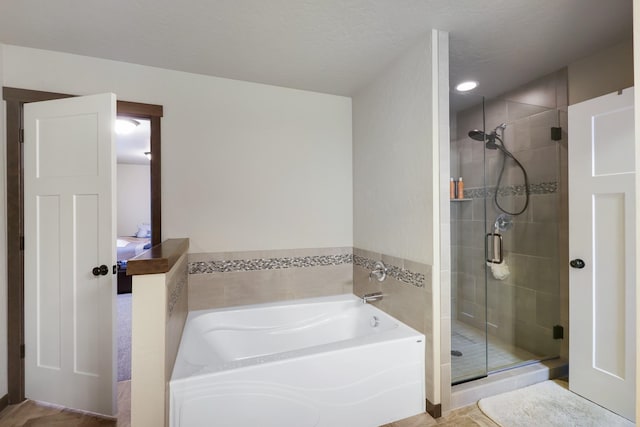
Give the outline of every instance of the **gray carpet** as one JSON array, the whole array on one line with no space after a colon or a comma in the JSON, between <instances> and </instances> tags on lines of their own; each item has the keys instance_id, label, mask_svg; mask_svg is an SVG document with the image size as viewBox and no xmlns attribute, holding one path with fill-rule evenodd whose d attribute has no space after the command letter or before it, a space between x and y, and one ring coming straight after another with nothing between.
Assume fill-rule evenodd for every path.
<instances>
[{"instance_id":1,"label":"gray carpet","mask_svg":"<svg viewBox=\"0 0 640 427\"><path fill-rule=\"evenodd\" d=\"M499 425L503 427L552 427L583 426L598 427L602 426L613 427L631 427L635 424L591 402L568 390L566 382L549 380L534 385L510 392L482 399L478 403L480 410Z\"/></svg>"},{"instance_id":2,"label":"gray carpet","mask_svg":"<svg viewBox=\"0 0 640 427\"><path fill-rule=\"evenodd\" d=\"M131 294L121 294L117 296L117 355L118 359L117 370L117 381L131 380Z\"/></svg>"}]
</instances>

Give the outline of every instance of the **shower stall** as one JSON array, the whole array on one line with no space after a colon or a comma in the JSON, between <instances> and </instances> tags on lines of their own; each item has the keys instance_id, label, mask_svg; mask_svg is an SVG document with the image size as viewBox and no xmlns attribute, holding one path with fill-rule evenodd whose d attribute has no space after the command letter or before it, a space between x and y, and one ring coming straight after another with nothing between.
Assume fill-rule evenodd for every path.
<instances>
[{"instance_id":1,"label":"shower stall","mask_svg":"<svg viewBox=\"0 0 640 427\"><path fill-rule=\"evenodd\" d=\"M455 183L460 177L464 183L462 198L451 199L451 255L452 263L451 300L451 363L452 385L483 377L495 372L559 356L564 332L561 323L561 275L559 258L563 252L561 232L563 209L561 144L566 141L566 127L560 126L566 116L560 97L538 97L519 91L514 95L488 100L468 95L462 101L469 106L451 114L451 173ZM541 98L545 100L536 105L527 101Z\"/></svg>"}]
</instances>

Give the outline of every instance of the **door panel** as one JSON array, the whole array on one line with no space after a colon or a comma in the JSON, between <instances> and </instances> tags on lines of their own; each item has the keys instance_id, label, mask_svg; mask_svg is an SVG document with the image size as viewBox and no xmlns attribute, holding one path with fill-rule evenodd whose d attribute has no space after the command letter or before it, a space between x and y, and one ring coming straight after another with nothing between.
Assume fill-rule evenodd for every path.
<instances>
[{"instance_id":1,"label":"door panel","mask_svg":"<svg viewBox=\"0 0 640 427\"><path fill-rule=\"evenodd\" d=\"M25 278L25 393L27 398L58 404L67 407L112 416L116 414L115 387L116 364L114 340L115 280L111 267L115 262L115 201L114 197L115 161L113 130L116 114L116 102L113 93L26 104L24 108L25 140L24 146ZM91 269L102 264L109 266L108 275L94 276Z\"/></svg>"},{"instance_id":2,"label":"door panel","mask_svg":"<svg viewBox=\"0 0 640 427\"><path fill-rule=\"evenodd\" d=\"M36 332L37 336L38 366L43 368L57 370L61 369L60 354L61 350L60 299L61 293L60 260L60 235L58 225L60 221L60 205L58 196L37 196L37 236L38 246L37 285L38 324Z\"/></svg>"},{"instance_id":3,"label":"door panel","mask_svg":"<svg viewBox=\"0 0 640 427\"><path fill-rule=\"evenodd\" d=\"M634 104L633 89L627 89L621 94L612 94L587 101L569 107L569 224L570 258L584 260L584 268L570 268L570 389L575 392L631 420L635 418L635 223Z\"/></svg>"}]
</instances>

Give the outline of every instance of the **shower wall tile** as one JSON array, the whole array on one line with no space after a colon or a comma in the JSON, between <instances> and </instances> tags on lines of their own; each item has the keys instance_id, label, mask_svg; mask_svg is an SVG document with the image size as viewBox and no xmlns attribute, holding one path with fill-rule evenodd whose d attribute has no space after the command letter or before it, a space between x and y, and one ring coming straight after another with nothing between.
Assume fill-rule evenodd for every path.
<instances>
[{"instance_id":1,"label":"shower wall tile","mask_svg":"<svg viewBox=\"0 0 640 427\"><path fill-rule=\"evenodd\" d=\"M557 182L558 178L557 146L550 146L548 147L526 150L518 153L518 159L527 171L529 183ZM505 182L511 183L511 185L517 184L524 185L524 177L520 168L513 162L508 162L505 168L506 179L503 178Z\"/></svg>"},{"instance_id":2,"label":"shower wall tile","mask_svg":"<svg viewBox=\"0 0 640 427\"><path fill-rule=\"evenodd\" d=\"M548 329L552 329L554 325L558 324L560 320L559 317L559 308L560 301L558 295L541 292L536 292L536 321L537 325Z\"/></svg>"},{"instance_id":3,"label":"shower wall tile","mask_svg":"<svg viewBox=\"0 0 640 427\"><path fill-rule=\"evenodd\" d=\"M471 202L455 202L453 203L457 205L458 211L458 215L457 220L465 220L469 221L473 220L473 206Z\"/></svg>"},{"instance_id":4,"label":"shower wall tile","mask_svg":"<svg viewBox=\"0 0 640 427\"><path fill-rule=\"evenodd\" d=\"M513 153L515 154L523 150L531 148L531 133L529 117L525 117L508 123L507 127L504 131L504 139L506 147Z\"/></svg>"},{"instance_id":5,"label":"shower wall tile","mask_svg":"<svg viewBox=\"0 0 640 427\"><path fill-rule=\"evenodd\" d=\"M482 110L481 107L473 107L461 112L457 116L457 131L458 139L461 140L467 138L468 132L475 129L482 130L484 127ZM481 105L482 99L478 97L478 105Z\"/></svg>"},{"instance_id":6,"label":"shower wall tile","mask_svg":"<svg viewBox=\"0 0 640 427\"><path fill-rule=\"evenodd\" d=\"M541 77L506 93L499 98L523 104L535 105L548 108L557 108L557 96L558 86L562 84L559 81L559 76L564 74L566 82L566 68Z\"/></svg>"},{"instance_id":7,"label":"shower wall tile","mask_svg":"<svg viewBox=\"0 0 640 427\"><path fill-rule=\"evenodd\" d=\"M530 131L531 135L530 140L530 148L540 148L550 146L556 146L559 142L551 140L551 127L556 127L560 126L559 121L559 115L558 111L554 109L538 114L534 115L529 118L530 124Z\"/></svg>"},{"instance_id":8,"label":"shower wall tile","mask_svg":"<svg viewBox=\"0 0 640 427\"><path fill-rule=\"evenodd\" d=\"M501 124L506 122L505 118L508 118L508 113L507 104L501 100L491 100L486 102L485 115L485 128L488 132L492 130Z\"/></svg>"},{"instance_id":9,"label":"shower wall tile","mask_svg":"<svg viewBox=\"0 0 640 427\"><path fill-rule=\"evenodd\" d=\"M536 318L536 292L529 289L523 287L517 286L515 288L515 296L516 318L518 319L523 318L526 322Z\"/></svg>"},{"instance_id":10,"label":"shower wall tile","mask_svg":"<svg viewBox=\"0 0 640 427\"><path fill-rule=\"evenodd\" d=\"M558 222L560 213L559 210L559 194L536 195L531 195L531 218L532 222L549 223L553 224Z\"/></svg>"},{"instance_id":11,"label":"shower wall tile","mask_svg":"<svg viewBox=\"0 0 640 427\"><path fill-rule=\"evenodd\" d=\"M461 282L459 284L459 296L462 300L471 301L476 301L476 280L474 276L469 274L463 274L461 278Z\"/></svg>"},{"instance_id":12,"label":"shower wall tile","mask_svg":"<svg viewBox=\"0 0 640 427\"><path fill-rule=\"evenodd\" d=\"M510 123L517 120L539 114L549 110L549 108L547 107L530 104L515 102L511 101L507 101L506 104L507 107L506 122Z\"/></svg>"}]
</instances>

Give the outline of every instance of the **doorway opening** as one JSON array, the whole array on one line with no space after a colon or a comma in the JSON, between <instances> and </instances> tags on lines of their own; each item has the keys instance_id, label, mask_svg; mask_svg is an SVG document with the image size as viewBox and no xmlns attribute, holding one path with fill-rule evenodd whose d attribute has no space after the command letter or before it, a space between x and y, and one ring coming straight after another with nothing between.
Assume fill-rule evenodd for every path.
<instances>
[{"instance_id":1,"label":"doorway opening","mask_svg":"<svg viewBox=\"0 0 640 427\"><path fill-rule=\"evenodd\" d=\"M19 403L25 399L24 331L24 202L22 143L23 139L23 107L26 103L68 98L75 95L36 91L24 89L3 87L3 98L6 104L7 148L7 249L8 297L8 404ZM150 164L150 216L151 246L161 243L161 188L160 173L161 169L160 126L163 109L161 105L144 104L124 101L117 101L117 114L138 120L147 120L149 124L149 152L153 154L153 160Z\"/></svg>"}]
</instances>

